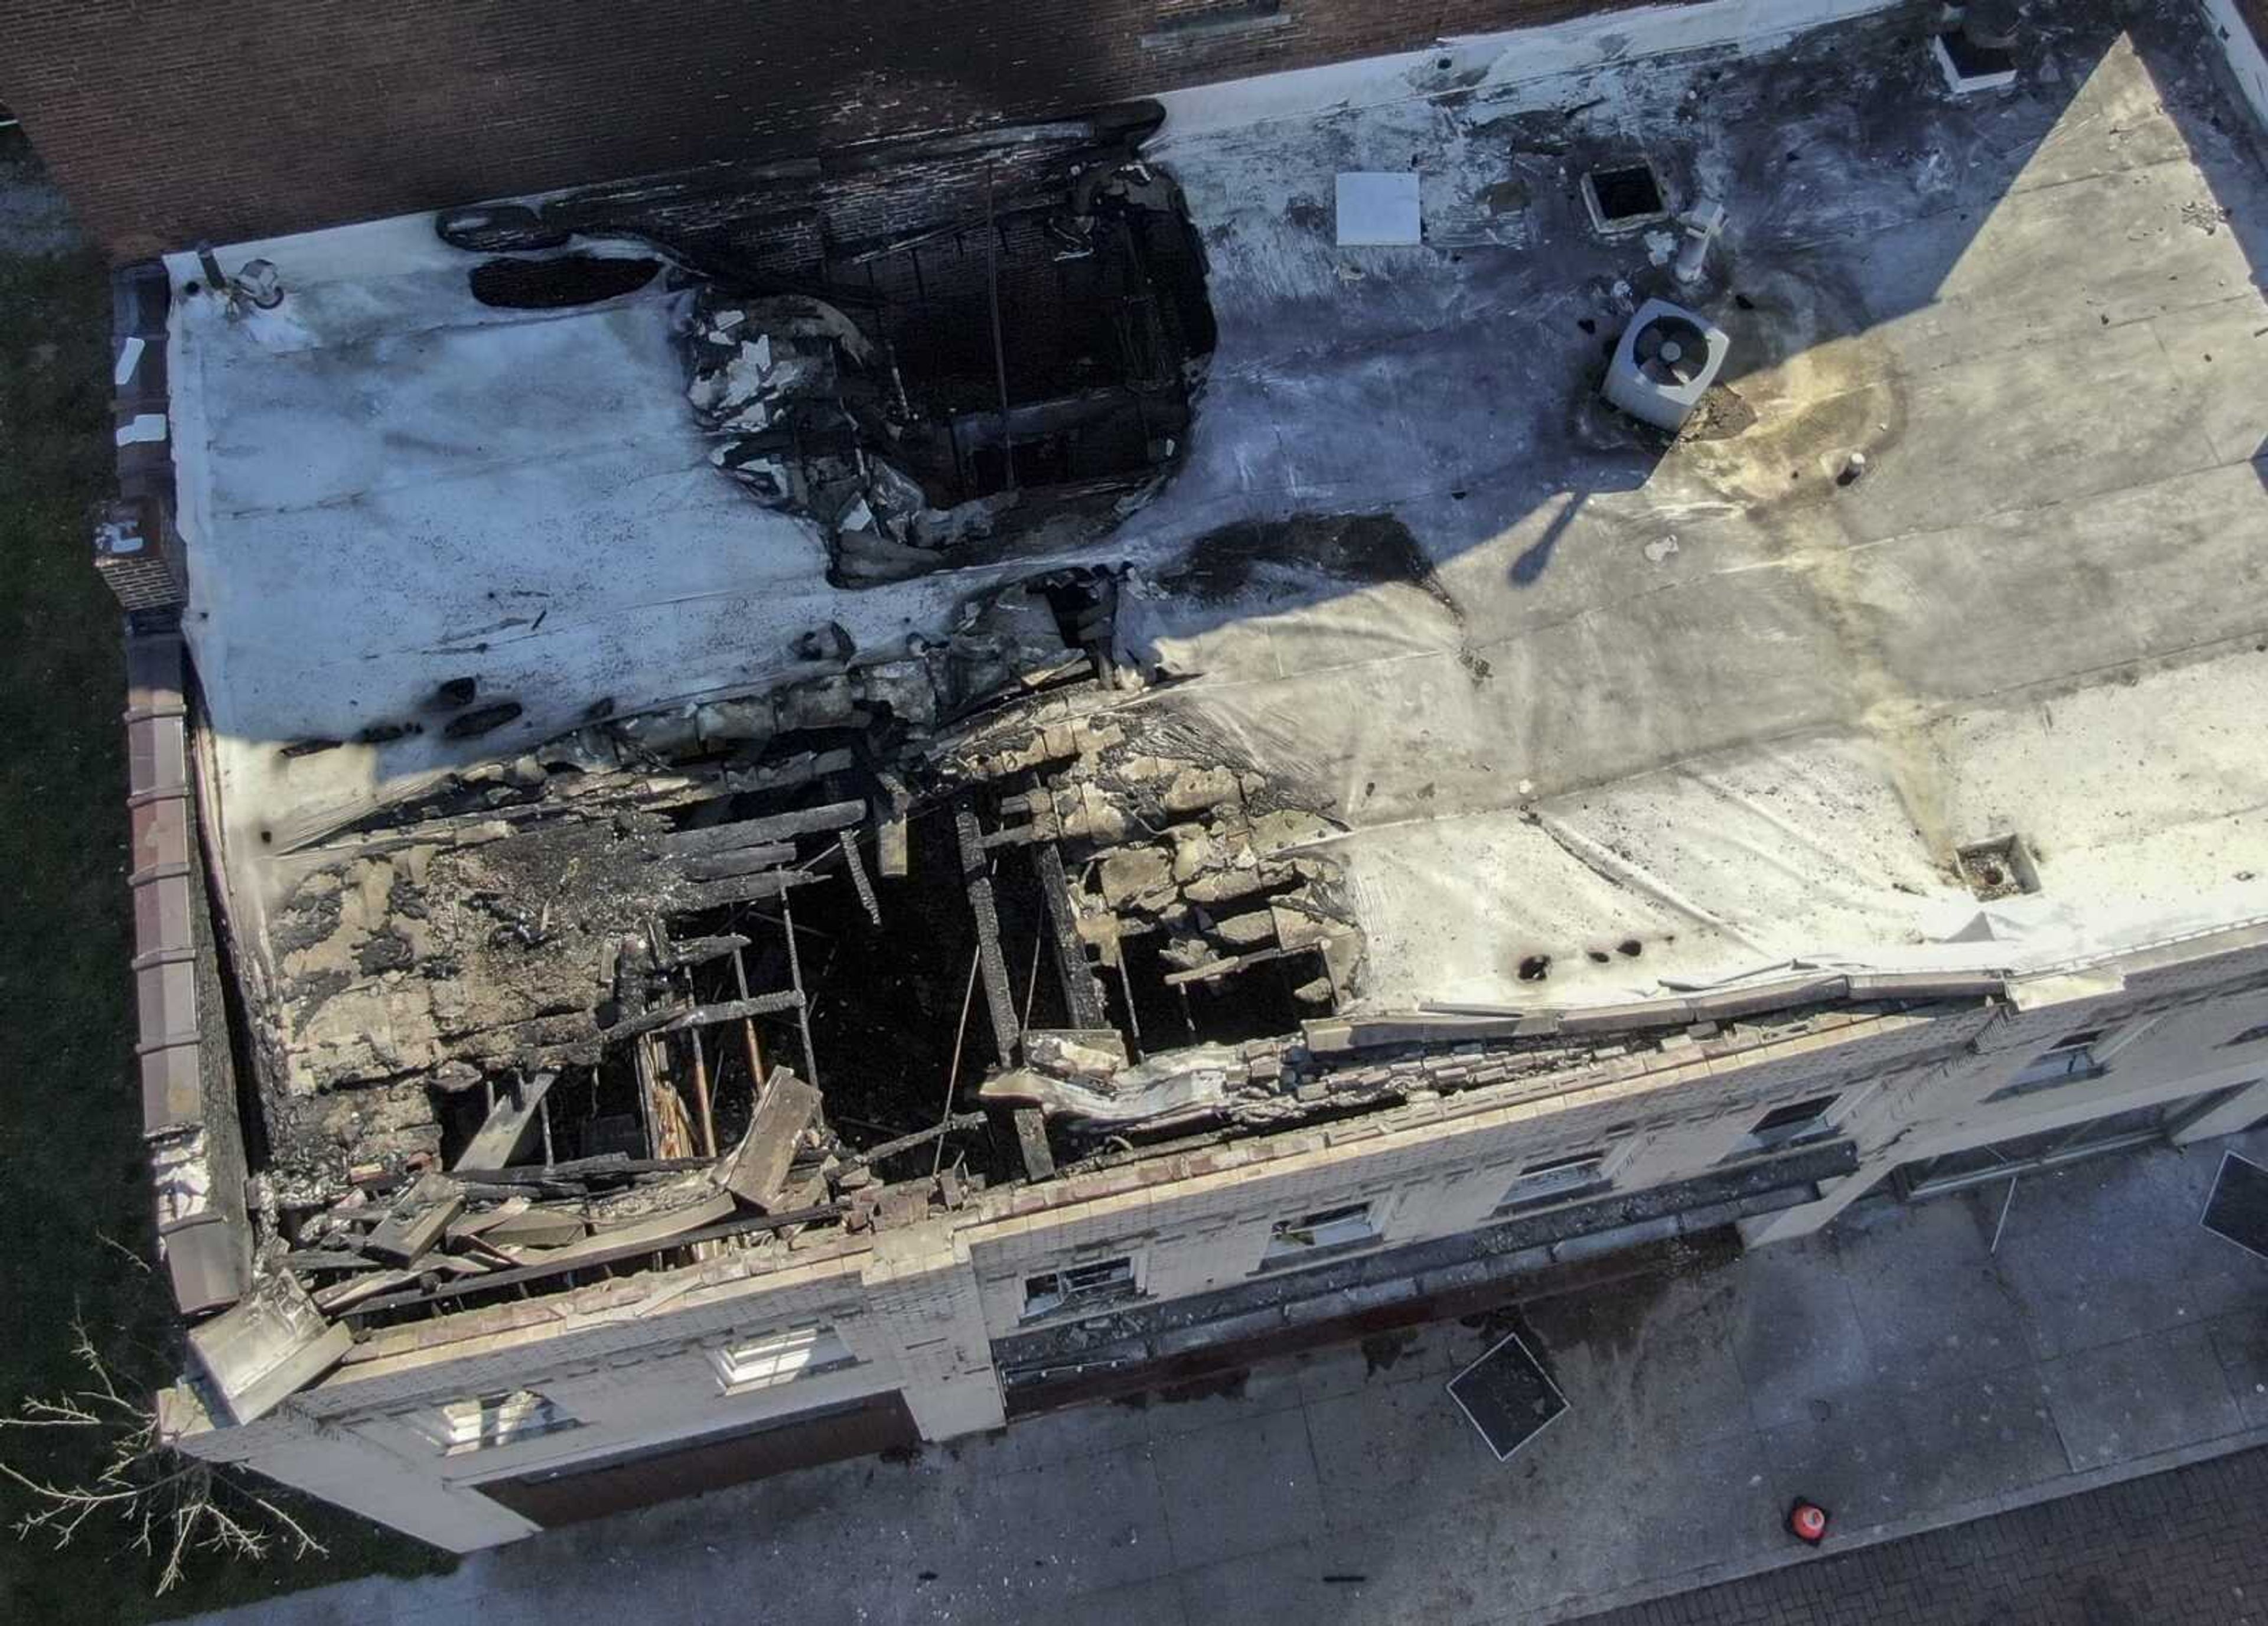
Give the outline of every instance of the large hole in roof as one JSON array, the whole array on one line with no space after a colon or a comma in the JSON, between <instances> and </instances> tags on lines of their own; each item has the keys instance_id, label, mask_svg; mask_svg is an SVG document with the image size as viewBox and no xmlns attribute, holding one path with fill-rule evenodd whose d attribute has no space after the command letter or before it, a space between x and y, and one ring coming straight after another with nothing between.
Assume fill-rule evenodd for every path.
<instances>
[{"instance_id":1,"label":"large hole in roof","mask_svg":"<svg viewBox=\"0 0 2268 1626\"><path fill-rule=\"evenodd\" d=\"M1626 225L1659 217L1666 212L1660 186L1649 163L1642 162L1598 169L1587 173L1583 182L1590 195L1600 224L1610 227Z\"/></svg>"},{"instance_id":2,"label":"large hole in roof","mask_svg":"<svg viewBox=\"0 0 2268 1626\"><path fill-rule=\"evenodd\" d=\"M539 260L501 258L489 260L474 269L469 275L471 291L482 304L501 308L555 309L596 303L632 292L646 285L660 269L660 262L654 259L609 257L578 254Z\"/></svg>"}]
</instances>

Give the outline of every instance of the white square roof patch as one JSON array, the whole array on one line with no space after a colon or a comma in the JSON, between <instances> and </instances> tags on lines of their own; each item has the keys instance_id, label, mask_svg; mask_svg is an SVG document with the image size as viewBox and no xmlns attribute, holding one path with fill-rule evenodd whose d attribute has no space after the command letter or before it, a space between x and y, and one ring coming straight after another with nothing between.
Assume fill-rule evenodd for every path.
<instances>
[{"instance_id":1,"label":"white square roof patch","mask_svg":"<svg viewBox=\"0 0 2268 1626\"><path fill-rule=\"evenodd\" d=\"M1342 246L1418 245L1421 239L1418 174L1413 172L1348 172L1336 174L1336 242Z\"/></svg>"}]
</instances>

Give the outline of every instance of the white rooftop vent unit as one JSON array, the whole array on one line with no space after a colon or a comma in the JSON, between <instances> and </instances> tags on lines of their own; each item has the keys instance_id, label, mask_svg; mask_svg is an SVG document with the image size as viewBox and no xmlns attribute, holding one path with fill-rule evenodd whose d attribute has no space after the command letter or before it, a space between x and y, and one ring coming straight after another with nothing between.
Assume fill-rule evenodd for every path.
<instances>
[{"instance_id":1,"label":"white rooftop vent unit","mask_svg":"<svg viewBox=\"0 0 2268 1626\"><path fill-rule=\"evenodd\" d=\"M1698 314L1665 300L1651 298L1639 307L1624 333L1609 365L1603 393L1613 405L1644 422L1674 432L1684 423L1721 369L1731 346L1728 335Z\"/></svg>"}]
</instances>

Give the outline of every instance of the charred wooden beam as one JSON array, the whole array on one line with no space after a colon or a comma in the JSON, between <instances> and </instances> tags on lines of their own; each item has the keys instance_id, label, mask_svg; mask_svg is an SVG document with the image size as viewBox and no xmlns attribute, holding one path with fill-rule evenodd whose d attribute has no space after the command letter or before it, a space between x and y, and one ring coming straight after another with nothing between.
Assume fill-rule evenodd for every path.
<instances>
[{"instance_id":1,"label":"charred wooden beam","mask_svg":"<svg viewBox=\"0 0 2268 1626\"><path fill-rule=\"evenodd\" d=\"M1035 1181L1049 1179L1056 1174L1056 1166L1046 1130L1043 1114L1037 1107L1019 1107L1013 1112L1012 1118L1027 1176Z\"/></svg>"},{"instance_id":2,"label":"charred wooden beam","mask_svg":"<svg viewBox=\"0 0 2268 1626\"><path fill-rule=\"evenodd\" d=\"M665 1159L631 1159L621 1153L610 1153L547 1166L525 1166L520 1167L460 1168L456 1177L492 1185L530 1186L616 1177L628 1178L638 1175L681 1173L711 1166L712 1160L705 1158Z\"/></svg>"},{"instance_id":3,"label":"charred wooden beam","mask_svg":"<svg viewBox=\"0 0 2268 1626\"><path fill-rule=\"evenodd\" d=\"M1042 842L1033 848L1033 861L1048 917L1057 968L1071 1027L1095 1029L1110 1026L1105 992L1086 960L1071 908L1067 878L1058 848L1052 842Z\"/></svg>"},{"instance_id":4,"label":"charred wooden beam","mask_svg":"<svg viewBox=\"0 0 2268 1626\"><path fill-rule=\"evenodd\" d=\"M803 995L791 990L752 997L744 1000L733 1000L666 1013L652 1013L640 1021L652 1021L654 1015L664 1019L653 1023L653 1031L664 1033L681 1032L723 1022L799 1010L804 1003Z\"/></svg>"},{"instance_id":5,"label":"charred wooden beam","mask_svg":"<svg viewBox=\"0 0 2268 1626\"><path fill-rule=\"evenodd\" d=\"M680 868L684 875L692 881L715 881L774 869L795 860L796 850L792 842L735 848L726 850L683 857Z\"/></svg>"},{"instance_id":6,"label":"charred wooden beam","mask_svg":"<svg viewBox=\"0 0 2268 1626\"><path fill-rule=\"evenodd\" d=\"M852 1155L848 1161L854 1163L871 1164L928 1144L947 1133L983 1127L989 1121L988 1115L981 1111L952 1115L929 1128L895 1138Z\"/></svg>"},{"instance_id":7,"label":"charred wooden beam","mask_svg":"<svg viewBox=\"0 0 2268 1626\"><path fill-rule=\"evenodd\" d=\"M999 921L982 835L974 808L964 800L955 810L954 823L964 880L978 938L978 959L998 1056L1002 1065L1012 1064L1019 1032L1019 1023L1007 968L1001 947Z\"/></svg>"},{"instance_id":8,"label":"charred wooden beam","mask_svg":"<svg viewBox=\"0 0 2268 1626\"><path fill-rule=\"evenodd\" d=\"M695 966L736 953L750 945L751 938L735 934L722 934L688 939L671 945L664 964L670 968Z\"/></svg>"},{"instance_id":9,"label":"charred wooden beam","mask_svg":"<svg viewBox=\"0 0 2268 1626\"><path fill-rule=\"evenodd\" d=\"M820 1117L821 1093L784 1070L777 1070L764 1089L748 1129L721 1170L725 1188L744 1202L761 1210L777 1208L790 1188L790 1172L800 1135Z\"/></svg>"},{"instance_id":10,"label":"charred wooden beam","mask_svg":"<svg viewBox=\"0 0 2268 1626\"><path fill-rule=\"evenodd\" d=\"M864 865L856 835L848 828L837 833L837 841L856 893L872 923L878 928L881 923L881 916L878 899Z\"/></svg>"},{"instance_id":11,"label":"charred wooden beam","mask_svg":"<svg viewBox=\"0 0 2268 1626\"><path fill-rule=\"evenodd\" d=\"M515 1089L499 1096L482 1125L457 1159L456 1169L502 1169L519 1152L535 1122L542 1102L556 1078L556 1071L544 1071L519 1083Z\"/></svg>"},{"instance_id":12,"label":"charred wooden beam","mask_svg":"<svg viewBox=\"0 0 2268 1626\"><path fill-rule=\"evenodd\" d=\"M494 1289L516 1287L574 1272L586 1270L684 1247L762 1230L775 1230L838 1218L848 1205L831 1203L781 1214L745 1216L679 1233L660 1241L642 1241L583 1253L568 1261L534 1265L440 1284L424 1291L391 1295L359 1305L342 1313L348 1321L397 1308L409 1307Z\"/></svg>"},{"instance_id":13,"label":"charred wooden beam","mask_svg":"<svg viewBox=\"0 0 2268 1626\"><path fill-rule=\"evenodd\" d=\"M806 835L828 833L857 825L866 816L866 804L862 800L848 800L778 814L677 832L659 838L654 844L655 854L678 857L723 852L729 850L772 844Z\"/></svg>"},{"instance_id":14,"label":"charred wooden beam","mask_svg":"<svg viewBox=\"0 0 2268 1626\"><path fill-rule=\"evenodd\" d=\"M460 1185L446 1176L428 1174L395 1201L385 1218L364 1238L362 1249L376 1258L397 1264L411 1263L438 1243L449 1224L463 1209L466 1197Z\"/></svg>"},{"instance_id":15,"label":"charred wooden beam","mask_svg":"<svg viewBox=\"0 0 2268 1626\"><path fill-rule=\"evenodd\" d=\"M673 902L673 913L688 913L739 902L754 901L783 895L794 887L807 883L816 878L800 870L773 869L753 874L690 885Z\"/></svg>"}]
</instances>

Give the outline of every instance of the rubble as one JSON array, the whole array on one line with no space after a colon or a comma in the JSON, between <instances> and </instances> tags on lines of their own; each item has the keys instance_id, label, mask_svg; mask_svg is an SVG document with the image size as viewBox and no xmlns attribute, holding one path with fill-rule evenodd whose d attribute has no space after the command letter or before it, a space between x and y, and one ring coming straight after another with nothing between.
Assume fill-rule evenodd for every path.
<instances>
[{"instance_id":1,"label":"rubble","mask_svg":"<svg viewBox=\"0 0 2268 1626\"><path fill-rule=\"evenodd\" d=\"M188 1337L191 1352L230 1420L239 1424L253 1422L339 1363L353 1343L348 1328L328 1321L294 1277L277 1270L257 1277L252 1292L239 1304L191 1329Z\"/></svg>"}]
</instances>

